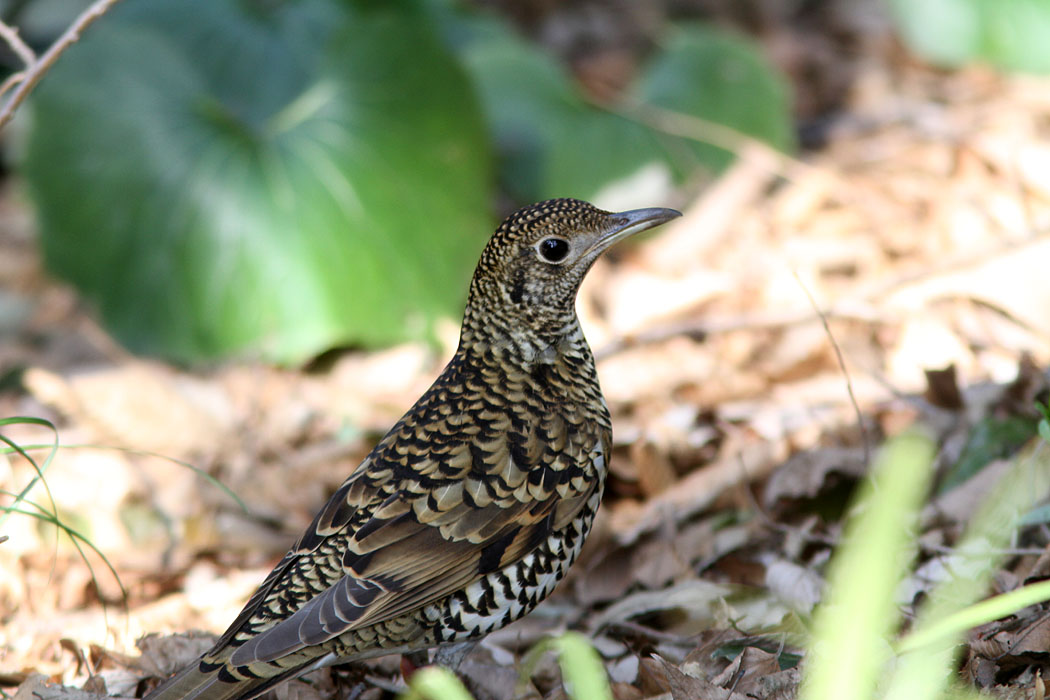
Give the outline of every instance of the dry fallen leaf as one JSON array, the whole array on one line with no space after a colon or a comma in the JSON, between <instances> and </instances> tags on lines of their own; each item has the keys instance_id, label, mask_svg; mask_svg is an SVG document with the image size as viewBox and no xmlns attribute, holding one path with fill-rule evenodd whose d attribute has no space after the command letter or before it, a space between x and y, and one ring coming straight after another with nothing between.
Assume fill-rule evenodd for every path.
<instances>
[{"instance_id":1,"label":"dry fallen leaf","mask_svg":"<svg viewBox=\"0 0 1050 700\"><path fill-rule=\"evenodd\" d=\"M181 669L212 647L217 639L216 635L196 631L164 636L150 634L136 641L136 645L141 652L138 662L139 668L148 675L159 678L165 678Z\"/></svg>"}]
</instances>

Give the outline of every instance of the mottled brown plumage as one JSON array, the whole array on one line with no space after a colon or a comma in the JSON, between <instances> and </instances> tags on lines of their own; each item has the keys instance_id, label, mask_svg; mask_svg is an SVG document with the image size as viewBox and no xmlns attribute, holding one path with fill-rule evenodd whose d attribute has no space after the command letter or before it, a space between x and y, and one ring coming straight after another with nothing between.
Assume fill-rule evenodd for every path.
<instances>
[{"instance_id":1,"label":"mottled brown plumage","mask_svg":"<svg viewBox=\"0 0 1050 700\"><path fill-rule=\"evenodd\" d=\"M593 359L573 308L579 284L597 256L617 240L678 216L672 209L645 209L611 215L579 200L558 199L523 208L503 222L483 251L472 281L458 350L442 374L340 487L299 540L266 579L212 650L147 696L153 700L251 698L282 681L319 665L397 652L406 653L472 641L524 615L549 594L579 553L601 498L611 440L610 418L598 383Z\"/></svg>"}]
</instances>

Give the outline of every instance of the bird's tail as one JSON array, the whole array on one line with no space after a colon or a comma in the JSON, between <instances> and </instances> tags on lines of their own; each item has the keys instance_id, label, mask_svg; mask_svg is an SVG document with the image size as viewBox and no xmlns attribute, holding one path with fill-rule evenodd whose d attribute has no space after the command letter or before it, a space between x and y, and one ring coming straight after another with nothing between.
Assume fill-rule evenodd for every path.
<instances>
[{"instance_id":1,"label":"bird's tail","mask_svg":"<svg viewBox=\"0 0 1050 700\"><path fill-rule=\"evenodd\" d=\"M147 695L143 700L249 700L256 698L275 686L308 670L312 664L308 663L285 670L272 677L234 677L225 671L226 666L222 664L207 671L208 664L203 664L198 660L172 676Z\"/></svg>"}]
</instances>

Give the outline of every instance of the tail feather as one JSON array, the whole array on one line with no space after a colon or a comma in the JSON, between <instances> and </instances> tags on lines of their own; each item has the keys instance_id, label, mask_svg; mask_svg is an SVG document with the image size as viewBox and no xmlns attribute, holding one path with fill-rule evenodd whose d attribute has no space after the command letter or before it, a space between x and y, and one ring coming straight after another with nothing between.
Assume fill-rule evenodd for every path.
<instances>
[{"instance_id":1,"label":"tail feather","mask_svg":"<svg viewBox=\"0 0 1050 700\"><path fill-rule=\"evenodd\" d=\"M147 695L143 700L250 700L258 697L275 686L308 671L313 664L309 663L286 670L272 677L264 678L227 679L229 674L220 675L225 666L221 666L209 671L202 671L199 660L172 676Z\"/></svg>"}]
</instances>

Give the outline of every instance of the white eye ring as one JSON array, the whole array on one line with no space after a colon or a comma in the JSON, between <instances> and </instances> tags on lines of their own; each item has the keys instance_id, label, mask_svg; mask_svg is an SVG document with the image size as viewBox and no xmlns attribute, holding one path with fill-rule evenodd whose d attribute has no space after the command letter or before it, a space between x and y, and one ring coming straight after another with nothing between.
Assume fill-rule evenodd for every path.
<instances>
[{"instance_id":1,"label":"white eye ring","mask_svg":"<svg viewBox=\"0 0 1050 700\"><path fill-rule=\"evenodd\" d=\"M564 262L568 256L571 247L568 241L562 238L552 236L542 239L536 246L537 251L542 260L549 263L556 264Z\"/></svg>"}]
</instances>

